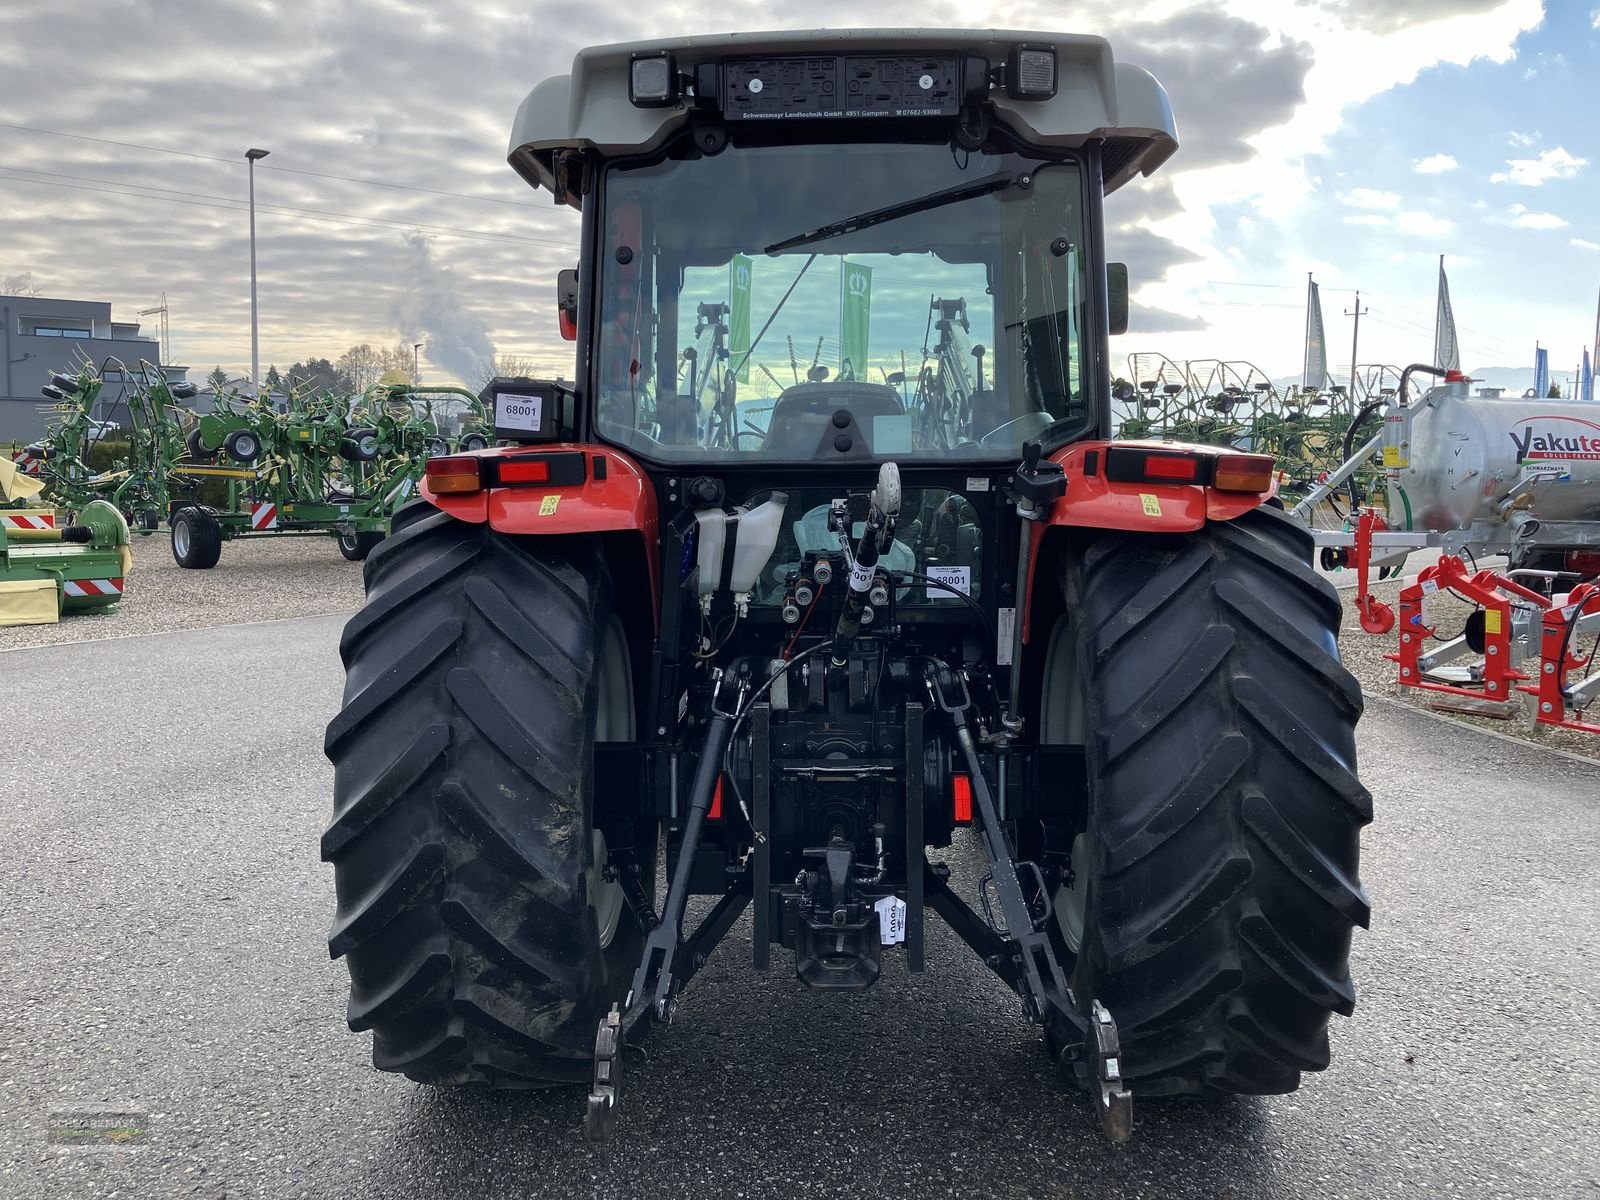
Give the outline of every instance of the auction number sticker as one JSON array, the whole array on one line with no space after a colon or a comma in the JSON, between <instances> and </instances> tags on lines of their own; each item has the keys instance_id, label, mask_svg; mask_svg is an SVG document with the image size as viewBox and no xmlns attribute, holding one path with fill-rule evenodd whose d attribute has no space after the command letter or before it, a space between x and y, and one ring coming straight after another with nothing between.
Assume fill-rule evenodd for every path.
<instances>
[{"instance_id":1,"label":"auction number sticker","mask_svg":"<svg viewBox=\"0 0 1600 1200\"><path fill-rule=\"evenodd\" d=\"M926 573L930 580L946 585L945 588L928 588L929 600L957 600L949 589L970 596L971 584L971 568L967 566L950 566L932 565L927 568Z\"/></svg>"},{"instance_id":2,"label":"auction number sticker","mask_svg":"<svg viewBox=\"0 0 1600 1200\"><path fill-rule=\"evenodd\" d=\"M542 433L542 396L510 393L495 393L495 424L497 428L522 431L532 434Z\"/></svg>"}]
</instances>

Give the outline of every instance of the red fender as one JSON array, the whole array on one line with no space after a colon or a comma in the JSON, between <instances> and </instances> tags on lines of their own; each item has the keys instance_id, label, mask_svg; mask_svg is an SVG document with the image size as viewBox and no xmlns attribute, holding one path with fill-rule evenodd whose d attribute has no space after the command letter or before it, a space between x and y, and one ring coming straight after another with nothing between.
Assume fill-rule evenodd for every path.
<instances>
[{"instance_id":1,"label":"red fender","mask_svg":"<svg viewBox=\"0 0 1600 1200\"><path fill-rule=\"evenodd\" d=\"M1178 533L1197 531L1209 521L1229 521L1253 510L1277 493L1276 475L1268 492L1232 492L1193 483L1119 482L1106 479L1104 469L1106 450L1112 446L1144 447L1208 457L1242 453L1229 447L1136 440L1088 440L1069 444L1050 458L1063 466L1068 482L1066 497L1056 502L1046 520L1033 523L1028 586L1029 607L1021 622L1023 644L1031 642L1031 599L1042 540L1054 529L1063 527L1120 530L1129 532Z\"/></svg>"},{"instance_id":2,"label":"red fender","mask_svg":"<svg viewBox=\"0 0 1600 1200\"><path fill-rule=\"evenodd\" d=\"M560 443L547 445L494 448L448 456L492 458L508 461L557 453L583 452L587 459L582 483L499 486L471 493L435 495L423 479L418 494L458 520L488 525L501 532L522 535L563 535L634 531L640 536L652 593L651 611L659 622L661 581L659 563L660 520L656 494L646 474L633 459L618 450L582 444Z\"/></svg>"}]
</instances>

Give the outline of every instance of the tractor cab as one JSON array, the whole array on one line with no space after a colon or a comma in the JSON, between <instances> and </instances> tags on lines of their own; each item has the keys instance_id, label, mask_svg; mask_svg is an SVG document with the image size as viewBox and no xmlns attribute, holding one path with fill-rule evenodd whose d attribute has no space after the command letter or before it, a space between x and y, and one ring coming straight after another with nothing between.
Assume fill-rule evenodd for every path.
<instances>
[{"instance_id":1,"label":"tractor cab","mask_svg":"<svg viewBox=\"0 0 1600 1200\"><path fill-rule=\"evenodd\" d=\"M1014 463L1030 439L1050 449L1107 427L1107 333L1126 323L1126 270L1104 260L1101 196L1159 165L1177 146L1166 94L1144 71L1115 63L1103 39L965 32L916 34L855 31L699 38L582 51L570 76L540 84L518 112L509 159L523 177L584 212L585 264L565 294L564 330L580 341L582 430L651 462L770 467L780 463Z\"/></svg>"}]
</instances>

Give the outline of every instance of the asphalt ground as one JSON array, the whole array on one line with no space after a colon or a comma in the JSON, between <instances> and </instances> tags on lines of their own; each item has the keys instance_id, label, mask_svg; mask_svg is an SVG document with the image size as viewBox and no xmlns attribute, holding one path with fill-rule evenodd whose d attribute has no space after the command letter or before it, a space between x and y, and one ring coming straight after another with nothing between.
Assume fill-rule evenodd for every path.
<instances>
[{"instance_id":1,"label":"asphalt ground","mask_svg":"<svg viewBox=\"0 0 1600 1200\"><path fill-rule=\"evenodd\" d=\"M677 1023L651 1042L649 1063L628 1062L618 1142L601 1150L583 1142L578 1094L435 1091L372 1071L367 1040L344 1029L345 968L325 955L333 884L316 854L332 781L319 744L340 692L334 616L0 653L12 694L0 793L7 867L0 891L0 1197L1035 1196L1592 1196L1600 1194L1600 891L1592 877L1600 847L1600 766L1376 701L1361 729L1361 765L1379 812L1363 843L1375 928L1356 938L1357 1015L1335 1023L1333 1067L1287 1098L1138 1103L1135 1140L1120 1148L1101 1141L1087 1100L1059 1084L1011 995L931 916L928 974L911 979L890 959L880 986L859 996L807 993L778 956L766 977L749 970L748 924L739 925L686 996ZM971 848L953 854L970 887Z\"/></svg>"}]
</instances>

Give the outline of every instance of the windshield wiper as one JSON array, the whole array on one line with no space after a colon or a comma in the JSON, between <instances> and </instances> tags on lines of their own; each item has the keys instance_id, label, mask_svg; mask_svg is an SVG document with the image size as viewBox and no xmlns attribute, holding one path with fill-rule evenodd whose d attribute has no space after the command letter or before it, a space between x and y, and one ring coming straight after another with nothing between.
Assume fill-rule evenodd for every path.
<instances>
[{"instance_id":1,"label":"windshield wiper","mask_svg":"<svg viewBox=\"0 0 1600 1200\"><path fill-rule=\"evenodd\" d=\"M1024 190L1032 186L1031 174L1003 172L988 177L927 194L923 196L850 217L766 246L763 251L769 255L872 227L906 216L928 211L966 200L1007 190L1016 187Z\"/></svg>"}]
</instances>

